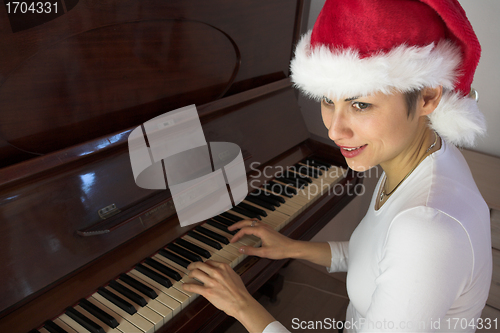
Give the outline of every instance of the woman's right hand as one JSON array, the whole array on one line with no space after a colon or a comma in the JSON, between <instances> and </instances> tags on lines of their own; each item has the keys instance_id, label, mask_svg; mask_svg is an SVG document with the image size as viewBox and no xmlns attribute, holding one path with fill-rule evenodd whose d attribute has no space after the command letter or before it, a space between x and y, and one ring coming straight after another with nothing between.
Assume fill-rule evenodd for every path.
<instances>
[{"instance_id":1,"label":"woman's right hand","mask_svg":"<svg viewBox=\"0 0 500 333\"><path fill-rule=\"evenodd\" d=\"M293 256L296 241L289 238L276 231L266 224L255 220L242 220L227 228L231 231L240 229L231 240L231 244L235 242L245 235L253 235L260 238L262 241L262 247L256 248L249 246L242 246L239 251L248 255L263 257L261 258L276 259L293 258Z\"/></svg>"}]
</instances>

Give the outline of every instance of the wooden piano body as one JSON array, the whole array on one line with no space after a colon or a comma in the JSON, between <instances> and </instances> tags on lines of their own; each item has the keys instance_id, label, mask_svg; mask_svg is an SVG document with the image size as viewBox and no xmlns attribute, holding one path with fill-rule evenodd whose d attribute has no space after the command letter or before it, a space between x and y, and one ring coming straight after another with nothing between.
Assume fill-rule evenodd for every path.
<instances>
[{"instance_id":1,"label":"wooden piano body","mask_svg":"<svg viewBox=\"0 0 500 333\"><path fill-rule=\"evenodd\" d=\"M59 0L65 12L54 18L32 16L25 22L2 11L0 15L0 251L0 332L27 332L59 314L192 228L179 226L169 191L145 190L135 184L128 154L127 139L131 130L153 117L189 104L196 104L207 141L234 142L242 148L250 192L274 177L276 172L312 155L345 167L338 149L311 140L301 116L291 84L287 78L292 49L298 37L304 1L279 0L203 1ZM309 239L353 198L349 187L361 182L356 173L349 173L339 182L340 190L323 195L282 229L283 233L297 239ZM200 296L158 331L165 332L211 332L227 317ZM256 291L287 262L248 258L236 267L250 292ZM110 208L112 215L102 213Z\"/></svg>"}]
</instances>

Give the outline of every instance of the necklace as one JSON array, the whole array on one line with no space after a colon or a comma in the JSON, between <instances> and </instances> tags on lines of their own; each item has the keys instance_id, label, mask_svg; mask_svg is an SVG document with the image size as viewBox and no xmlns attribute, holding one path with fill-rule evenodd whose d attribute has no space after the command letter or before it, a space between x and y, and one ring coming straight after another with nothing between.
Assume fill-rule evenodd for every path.
<instances>
[{"instance_id":1,"label":"necklace","mask_svg":"<svg viewBox=\"0 0 500 333\"><path fill-rule=\"evenodd\" d=\"M429 147L422 158L410 171L396 186L395 188L388 193L385 192L385 189L381 192L379 201L382 202L384 198L390 196L409 176L423 160L426 156L427 153L433 148L434 148L437 143L438 135L436 131L434 131L435 136L435 140ZM383 187L385 187L385 183L387 178L385 178Z\"/></svg>"}]
</instances>

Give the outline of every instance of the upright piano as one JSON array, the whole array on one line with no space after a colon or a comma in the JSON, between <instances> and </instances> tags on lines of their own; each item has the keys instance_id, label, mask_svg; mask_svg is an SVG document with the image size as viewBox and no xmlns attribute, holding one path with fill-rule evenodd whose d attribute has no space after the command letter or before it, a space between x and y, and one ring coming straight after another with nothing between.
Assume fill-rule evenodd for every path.
<instances>
[{"instance_id":1,"label":"upright piano","mask_svg":"<svg viewBox=\"0 0 500 333\"><path fill-rule=\"evenodd\" d=\"M251 293L255 293L287 262L241 256L226 241L232 237L226 228L240 218L256 218L294 239L309 240L354 197L362 177L348 169L338 149L311 139L296 101L296 94L288 77L288 65L300 33L300 23L305 7L303 0L139 0L56 0L42 3L19 5L14 13L14 4L6 0L0 11L0 282L0 332L88 332L216 332L227 316L198 295L183 293L178 287L187 279L185 265L191 261L218 258L234 267ZM151 190L138 187L133 177L127 142L131 130L160 114L195 103L207 141L232 142L241 148L247 174L249 195L241 204L225 213L195 225L180 227L169 190ZM259 239L247 237L248 245L259 246Z\"/></svg>"}]
</instances>

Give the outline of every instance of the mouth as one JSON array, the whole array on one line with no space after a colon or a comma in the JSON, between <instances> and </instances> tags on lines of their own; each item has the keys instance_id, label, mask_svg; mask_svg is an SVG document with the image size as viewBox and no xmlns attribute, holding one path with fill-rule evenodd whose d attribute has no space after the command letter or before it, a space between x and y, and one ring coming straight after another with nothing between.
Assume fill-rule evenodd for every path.
<instances>
[{"instance_id":1,"label":"mouth","mask_svg":"<svg viewBox=\"0 0 500 333\"><path fill-rule=\"evenodd\" d=\"M342 149L349 152L354 151L363 147L367 145L366 144L361 146L355 147L348 147L338 146Z\"/></svg>"},{"instance_id":2,"label":"mouth","mask_svg":"<svg viewBox=\"0 0 500 333\"><path fill-rule=\"evenodd\" d=\"M367 146L367 144L364 145L355 147L340 146L342 155L347 158L352 158L356 157L364 151L364 150Z\"/></svg>"}]
</instances>

